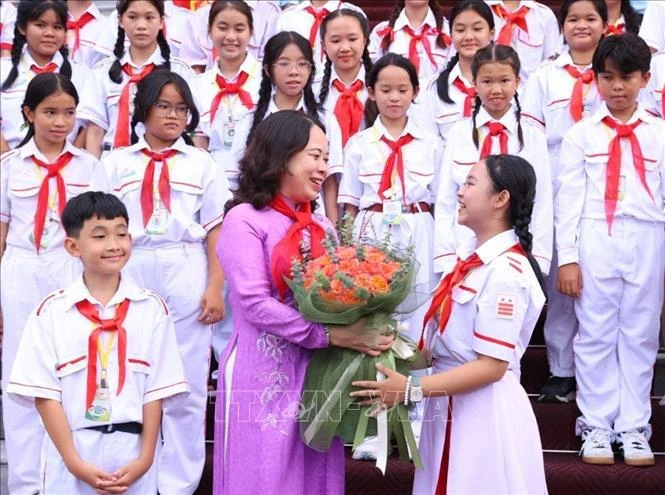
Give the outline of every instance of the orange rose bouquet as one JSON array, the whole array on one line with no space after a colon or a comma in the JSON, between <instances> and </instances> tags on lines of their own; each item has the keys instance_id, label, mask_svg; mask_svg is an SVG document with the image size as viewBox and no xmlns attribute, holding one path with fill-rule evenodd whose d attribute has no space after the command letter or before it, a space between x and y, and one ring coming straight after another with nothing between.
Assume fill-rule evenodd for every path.
<instances>
[{"instance_id":1,"label":"orange rose bouquet","mask_svg":"<svg viewBox=\"0 0 665 495\"><path fill-rule=\"evenodd\" d=\"M320 451L328 451L335 435L357 447L367 435L377 434L384 450L378 453L377 466L385 470L389 440L395 438L401 458L408 460L410 451L416 465L420 464L416 443L409 421L407 408L400 404L373 417L368 406L359 407L349 395L352 390L351 383L356 380L376 380L375 362L379 362L391 369L408 374L417 356L416 343L399 332L395 315L405 311L403 307L413 292L413 283L418 266L412 249L392 245L388 236L381 242L353 241L351 222L345 219L341 231L341 243L331 231L324 240L325 254L310 260L305 252L304 261L293 261L292 279L286 281L292 290L299 310L307 320L327 324L350 325L367 315L367 324L364 331L370 339L381 332L392 332L396 337L392 348L376 357L348 349L332 347L316 350L308 367L302 399L300 418L301 437L308 446Z\"/></svg>"}]
</instances>

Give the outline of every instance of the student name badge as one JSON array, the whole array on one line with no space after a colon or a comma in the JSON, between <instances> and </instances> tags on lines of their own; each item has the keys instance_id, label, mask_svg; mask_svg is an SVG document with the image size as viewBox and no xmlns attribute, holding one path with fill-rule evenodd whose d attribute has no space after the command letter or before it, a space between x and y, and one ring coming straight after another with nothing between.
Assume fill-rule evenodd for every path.
<instances>
[{"instance_id":1,"label":"student name badge","mask_svg":"<svg viewBox=\"0 0 665 495\"><path fill-rule=\"evenodd\" d=\"M40 249L44 249L48 248L53 241L58 231L59 227L59 222L55 217L50 217L45 221L44 226L42 231L42 235L40 243ZM35 245L36 244L33 231L29 236L29 240L31 244Z\"/></svg>"},{"instance_id":2,"label":"student name badge","mask_svg":"<svg viewBox=\"0 0 665 495\"><path fill-rule=\"evenodd\" d=\"M620 175L618 189L618 200L622 202L625 198L625 182L626 176L624 175Z\"/></svg>"},{"instance_id":3,"label":"student name badge","mask_svg":"<svg viewBox=\"0 0 665 495\"><path fill-rule=\"evenodd\" d=\"M236 131L235 130L236 122L229 119L225 127L223 135L223 144L225 148L229 149L231 148Z\"/></svg>"},{"instance_id":4,"label":"student name badge","mask_svg":"<svg viewBox=\"0 0 665 495\"><path fill-rule=\"evenodd\" d=\"M149 221L145 228L145 233L152 235L161 235L165 234L167 229L168 215L168 210L161 205L154 209Z\"/></svg>"},{"instance_id":5,"label":"student name badge","mask_svg":"<svg viewBox=\"0 0 665 495\"><path fill-rule=\"evenodd\" d=\"M400 190L395 186L394 186L384 192L384 197L389 198L384 200L382 203L383 215L383 223L387 225L399 225L402 220L402 207L401 200L398 198Z\"/></svg>"},{"instance_id":6,"label":"student name badge","mask_svg":"<svg viewBox=\"0 0 665 495\"><path fill-rule=\"evenodd\" d=\"M111 418L111 395L107 383L105 370L102 370L102 377L99 385L96 391L90 408L86 411L85 418L93 421L108 422Z\"/></svg>"}]
</instances>

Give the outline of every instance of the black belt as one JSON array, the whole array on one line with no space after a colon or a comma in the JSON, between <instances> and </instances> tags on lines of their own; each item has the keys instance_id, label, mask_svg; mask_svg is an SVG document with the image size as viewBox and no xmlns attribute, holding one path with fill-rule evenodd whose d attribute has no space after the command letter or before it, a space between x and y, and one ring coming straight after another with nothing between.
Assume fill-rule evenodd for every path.
<instances>
[{"instance_id":1,"label":"black belt","mask_svg":"<svg viewBox=\"0 0 665 495\"><path fill-rule=\"evenodd\" d=\"M86 427L86 429L102 432L100 433L109 434L118 431L127 433L138 434L140 435L142 432L142 424L137 422L124 422L126 423L108 424L98 426Z\"/></svg>"}]
</instances>

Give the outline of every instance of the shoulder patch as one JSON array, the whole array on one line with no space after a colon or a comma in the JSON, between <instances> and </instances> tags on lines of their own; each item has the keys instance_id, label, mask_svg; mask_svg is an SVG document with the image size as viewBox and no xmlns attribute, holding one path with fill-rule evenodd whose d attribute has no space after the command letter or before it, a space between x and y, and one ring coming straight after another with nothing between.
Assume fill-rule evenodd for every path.
<instances>
[{"instance_id":1,"label":"shoulder patch","mask_svg":"<svg viewBox=\"0 0 665 495\"><path fill-rule=\"evenodd\" d=\"M497 296L495 308L495 315L497 318L510 319L514 319L515 315L515 307L517 300L517 294L502 293L498 293Z\"/></svg>"},{"instance_id":2,"label":"shoulder patch","mask_svg":"<svg viewBox=\"0 0 665 495\"><path fill-rule=\"evenodd\" d=\"M54 300L58 298L63 296L65 292L64 289L60 289L60 290L53 292L45 297L40 303L35 314L40 317L41 312Z\"/></svg>"}]
</instances>

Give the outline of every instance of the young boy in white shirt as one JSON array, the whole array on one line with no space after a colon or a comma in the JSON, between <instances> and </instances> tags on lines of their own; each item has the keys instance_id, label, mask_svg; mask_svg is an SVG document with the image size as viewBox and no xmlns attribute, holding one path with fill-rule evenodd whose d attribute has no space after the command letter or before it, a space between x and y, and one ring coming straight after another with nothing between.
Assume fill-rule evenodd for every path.
<instances>
[{"instance_id":1,"label":"young boy in white shirt","mask_svg":"<svg viewBox=\"0 0 665 495\"><path fill-rule=\"evenodd\" d=\"M113 195L100 192L86 192L69 201L62 215L62 222L67 235L64 246L70 255L81 259L84 269L82 276L69 286L48 295L28 318L7 391L12 399L33 399L48 434L42 454L42 493L92 494L99 493L156 494L157 487L154 463L162 412L162 400L188 391L168 307L157 294L135 286L120 274L131 254L131 237L128 232L128 214L122 202Z\"/></svg>"}]
</instances>

